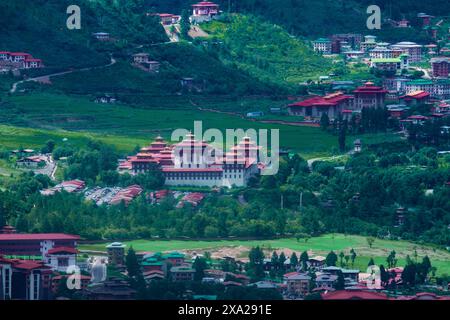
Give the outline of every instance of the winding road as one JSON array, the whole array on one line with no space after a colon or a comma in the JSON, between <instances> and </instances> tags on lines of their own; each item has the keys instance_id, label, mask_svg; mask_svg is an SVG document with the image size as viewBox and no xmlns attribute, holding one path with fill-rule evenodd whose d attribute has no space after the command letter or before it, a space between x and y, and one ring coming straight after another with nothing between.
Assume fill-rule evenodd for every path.
<instances>
[{"instance_id":1,"label":"winding road","mask_svg":"<svg viewBox=\"0 0 450 320\"><path fill-rule=\"evenodd\" d=\"M76 72L82 72L109 67L115 64L117 61L111 56L110 61L108 64L99 66L89 67L79 69L75 69L46 75L30 78L13 83L10 93L15 93L19 84L31 81L40 82L49 82L51 77L59 76Z\"/></svg>"}]
</instances>

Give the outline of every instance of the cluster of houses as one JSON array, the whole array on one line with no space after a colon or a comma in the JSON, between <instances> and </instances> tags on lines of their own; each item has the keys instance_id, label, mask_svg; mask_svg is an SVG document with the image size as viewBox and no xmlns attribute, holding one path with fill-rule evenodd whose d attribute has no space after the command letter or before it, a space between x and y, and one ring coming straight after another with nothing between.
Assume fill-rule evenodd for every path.
<instances>
[{"instance_id":1,"label":"cluster of houses","mask_svg":"<svg viewBox=\"0 0 450 320\"><path fill-rule=\"evenodd\" d=\"M145 71L153 73L158 73L160 68L160 62L156 61L150 60L149 56L151 56L147 53L137 53L132 56L132 65L137 67Z\"/></svg>"},{"instance_id":2,"label":"cluster of houses","mask_svg":"<svg viewBox=\"0 0 450 320\"><path fill-rule=\"evenodd\" d=\"M202 1L192 5L192 13L190 17L190 22L194 24L198 23L207 22L217 18L221 13L219 5L213 2L207 1ZM181 19L180 15L168 13L147 13L146 16L154 16L159 17L161 24L165 26L169 26L174 25L180 23Z\"/></svg>"},{"instance_id":3,"label":"cluster of houses","mask_svg":"<svg viewBox=\"0 0 450 320\"><path fill-rule=\"evenodd\" d=\"M81 180L75 179L77 180L64 181L60 183L53 187L46 189L40 191L41 194L47 196L54 195L55 193L64 191L69 193L80 192L84 190L86 186L85 182Z\"/></svg>"},{"instance_id":4,"label":"cluster of houses","mask_svg":"<svg viewBox=\"0 0 450 320\"><path fill-rule=\"evenodd\" d=\"M159 136L150 146L142 148L138 154L129 157L125 160L121 161L118 168L119 172L128 172L132 174L144 173L153 170L160 170L164 176L166 185L175 186L198 186L219 187L246 186L250 178L258 174L261 167L259 161L261 148L249 137L245 137L228 152L224 152L203 141L196 140L194 134L188 133L182 141L173 145L169 145Z\"/></svg>"},{"instance_id":5,"label":"cluster of houses","mask_svg":"<svg viewBox=\"0 0 450 320\"><path fill-rule=\"evenodd\" d=\"M78 252L76 246L80 236L56 233L22 234L18 233L10 226L4 226L0 231L0 300L8 300L12 299L25 300L44 300L51 299L59 284L61 272L65 272L69 266L76 265L76 260Z\"/></svg>"},{"instance_id":6,"label":"cluster of houses","mask_svg":"<svg viewBox=\"0 0 450 320\"><path fill-rule=\"evenodd\" d=\"M350 116L355 113L360 113L363 108L379 108L384 107L387 90L381 87L377 86L372 82L366 82L364 85L357 88L350 94L346 94L341 91L334 92L324 96L314 96L305 100L290 104L287 108L290 115L298 116L302 116L308 119L317 120L321 118L322 114L326 113L330 119L335 119L341 114L345 116Z\"/></svg>"},{"instance_id":7,"label":"cluster of houses","mask_svg":"<svg viewBox=\"0 0 450 320\"><path fill-rule=\"evenodd\" d=\"M101 260L102 264L90 264L91 259L81 258L77 246L80 236L58 233L46 233L26 234L18 233L12 226L4 226L0 231L0 300L16 299L21 300L49 300L55 298L61 282L67 280L66 273L69 267L76 266L85 272L79 275L80 287L84 296L91 300L118 300L133 299L137 293L123 277L99 277L95 274L107 264L116 266L119 272L126 276L126 246L118 241L106 245L106 254ZM165 279L175 282L199 281L203 283L215 283L226 287L249 286L259 289L271 289L279 291L285 299L302 299L309 294L318 293L322 298L335 300L356 298L361 299L420 300L424 299L443 300L449 297L424 292L409 296L401 295L390 297L386 295L384 288L369 275L356 270L325 265L326 258L322 256L312 256L307 262L308 274L299 268L292 268L288 257L284 264L287 269L295 269L295 271L284 274L281 281L265 280L252 283L249 277L243 273L245 261L227 256L217 258L204 270L202 279L195 279L195 260L202 255L193 253L189 256L182 252L162 252L137 252L136 256L145 280L150 285L155 281ZM389 282L401 287L403 268L396 267L387 270L391 275ZM221 269L223 259L236 265L236 272L228 272ZM264 259L264 269L266 273L275 268L270 259ZM187 295L185 299L204 299L205 297ZM342 288L336 289L337 282L343 279ZM216 296L208 298L216 299Z\"/></svg>"},{"instance_id":8,"label":"cluster of houses","mask_svg":"<svg viewBox=\"0 0 450 320\"><path fill-rule=\"evenodd\" d=\"M23 52L16 52L0 51L0 70L6 71L22 69L30 69L41 68L44 66L41 59L34 58L31 54Z\"/></svg>"}]
</instances>

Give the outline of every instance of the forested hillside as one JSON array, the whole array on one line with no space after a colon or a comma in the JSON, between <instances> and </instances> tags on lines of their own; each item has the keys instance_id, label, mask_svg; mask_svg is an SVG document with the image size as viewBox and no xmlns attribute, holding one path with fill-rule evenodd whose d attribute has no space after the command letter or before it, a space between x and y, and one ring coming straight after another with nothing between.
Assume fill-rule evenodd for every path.
<instances>
[{"instance_id":1,"label":"forested hillside","mask_svg":"<svg viewBox=\"0 0 450 320\"><path fill-rule=\"evenodd\" d=\"M135 43L153 43L167 40L164 32L161 26L155 19L146 17L128 7L121 7L110 3L106 6L101 2L92 2L84 0L77 1L77 5L81 8L81 30L69 30L66 26L67 15L66 8L74 2L67 0L36 0L32 1L18 0L1 0L0 5L0 12L2 17L0 21L0 50L11 51L27 52L38 58L42 59L46 66L60 68L97 65L106 63L110 60L107 55L91 36L93 32L105 31L110 33L117 41L116 46L126 46Z\"/></svg>"},{"instance_id":2,"label":"forested hillside","mask_svg":"<svg viewBox=\"0 0 450 320\"><path fill-rule=\"evenodd\" d=\"M360 32L367 33L366 20L368 16L366 12L367 7L374 4L379 5L382 10L382 19L397 19L406 18L414 25L418 25L417 13L422 12L437 16L448 16L450 12L450 1L444 0L423 1L419 0L324 0L316 1L302 0L215 0L221 5L221 9L225 12L243 13L257 15L268 21L281 25L292 34L308 37L314 37L343 32ZM150 10L157 12L169 11L174 12L180 12L184 9L189 9L191 4L199 1L191 0L187 1L175 0L145 0L146 4ZM400 34L385 25L380 31L370 31L377 35L396 40L404 36L416 37L414 30L404 30Z\"/></svg>"}]
</instances>

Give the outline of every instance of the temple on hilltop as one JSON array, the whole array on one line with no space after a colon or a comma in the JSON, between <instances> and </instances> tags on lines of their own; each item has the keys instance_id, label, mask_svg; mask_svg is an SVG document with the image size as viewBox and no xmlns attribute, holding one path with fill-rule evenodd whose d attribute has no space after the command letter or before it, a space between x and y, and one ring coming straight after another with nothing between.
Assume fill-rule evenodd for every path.
<instances>
[{"instance_id":1,"label":"temple on hilltop","mask_svg":"<svg viewBox=\"0 0 450 320\"><path fill-rule=\"evenodd\" d=\"M225 153L204 141L196 140L192 133L188 133L182 141L173 145L168 145L160 135L148 146L143 148L134 156L129 157L119 165L119 171L134 174L144 173L153 170L160 170L164 175L166 185L177 186L237 187L246 186L250 178L260 173L261 164L259 164L261 149L250 137L244 137L240 142Z\"/></svg>"}]
</instances>

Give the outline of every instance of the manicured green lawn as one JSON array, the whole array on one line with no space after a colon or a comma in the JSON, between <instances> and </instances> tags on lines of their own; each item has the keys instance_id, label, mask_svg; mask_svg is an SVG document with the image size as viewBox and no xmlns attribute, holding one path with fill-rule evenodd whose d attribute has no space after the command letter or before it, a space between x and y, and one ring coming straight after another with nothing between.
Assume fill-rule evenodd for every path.
<instances>
[{"instance_id":1,"label":"manicured green lawn","mask_svg":"<svg viewBox=\"0 0 450 320\"><path fill-rule=\"evenodd\" d=\"M370 249L364 236L347 236L340 234L333 235L329 234L309 239L306 243L302 240L290 239L260 240L250 240L246 241L240 240L207 241L185 240L138 240L126 242L127 247L133 246L134 250L154 252L159 251L184 250L212 250L225 247L231 247L244 246L248 248L258 245L271 250L276 249L289 249L301 252L306 250L313 254L325 255L332 250L338 253L342 250L345 254L349 254L350 249L354 248L357 253L357 258L354 265L362 271L366 270L369 259L373 257L377 264L386 264L386 258L391 250L395 250L399 261L398 265L404 265L406 255L413 257L415 248L417 251L419 260L426 255L430 257L432 264L438 268L437 274L450 273L450 253L446 251L427 246L420 245L405 241L394 241L377 239ZM105 251L106 242L99 244L89 244L81 245L79 249L86 250Z\"/></svg>"}]
</instances>

